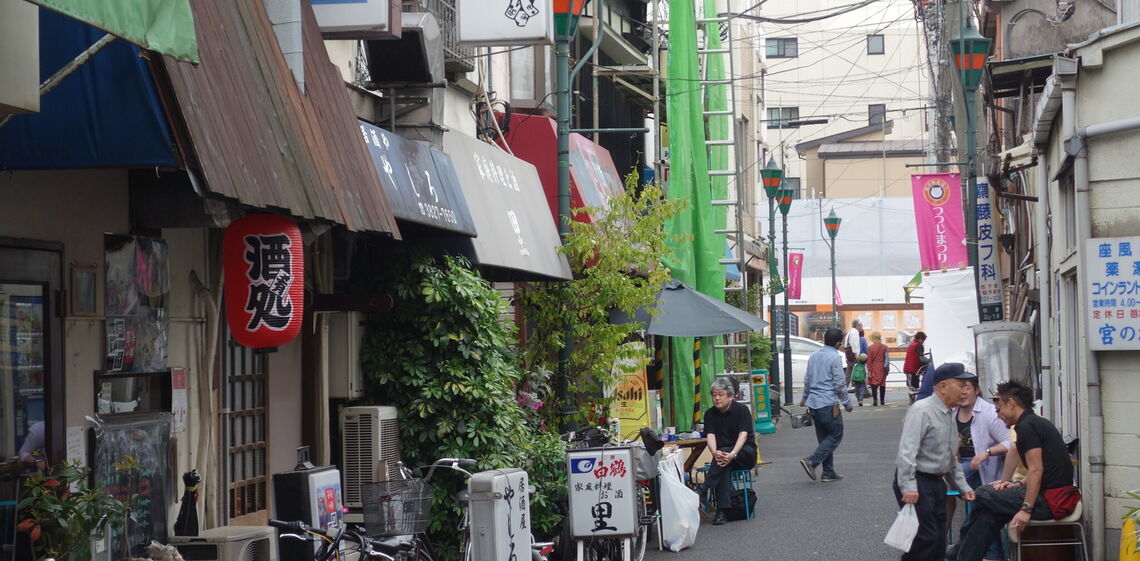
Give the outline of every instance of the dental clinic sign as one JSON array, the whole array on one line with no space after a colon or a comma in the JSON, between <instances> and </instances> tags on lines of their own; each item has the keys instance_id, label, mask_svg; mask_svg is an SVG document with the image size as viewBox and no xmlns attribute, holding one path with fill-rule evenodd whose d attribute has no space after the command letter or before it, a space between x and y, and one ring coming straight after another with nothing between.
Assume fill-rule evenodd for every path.
<instances>
[{"instance_id":1,"label":"dental clinic sign","mask_svg":"<svg viewBox=\"0 0 1140 561\"><path fill-rule=\"evenodd\" d=\"M1086 301L1085 312L1088 316L1089 338L1091 350L1140 350L1140 236L1115 238L1096 238L1087 240L1085 248L1085 291Z\"/></svg>"}]
</instances>

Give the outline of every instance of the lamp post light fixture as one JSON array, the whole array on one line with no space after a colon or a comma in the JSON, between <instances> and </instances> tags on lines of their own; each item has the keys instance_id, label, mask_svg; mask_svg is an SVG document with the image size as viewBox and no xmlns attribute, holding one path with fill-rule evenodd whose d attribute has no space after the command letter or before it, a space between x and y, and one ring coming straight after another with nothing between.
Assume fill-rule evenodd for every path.
<instances>
[{"instance_id":1,"label":"lamp post light fixture","mask_svg":"<svg viewBox=\"0 0 1140 561\"><path fill-rule=\"evenodd\" d=\"M966 240L969 264L974 270L975 289L979 285L977 213L976 128L976 95L983 73L987 55L992 41L980 35L969 20L962 15L962 26L959 36L949 41L951 52L962 83L966 113L966 157L967 167L965 180L962 184L966 224ZM975 295L976 303L980 311L980 299Z\"/></svg>"},{"instance_id":2,"label":"lamp post light fixture","mask_svg":"<svg viewBox=\"0 0 1140 561\"><path fill-rule=\"evenodd\" d=\"M774 157L770 156L768 163L760 172L763 188L768 200L768 215L769 233L768 237L769 265L774 262L771 255L775 250L775 223L776 199L784 171L776 163ZM775 315L776 303L775 293L769 290L770 301L769 305L770 327L771 325L770 353L771 359L769 380L775 380L784 387L785 404L791 401L791 387L790 370L786 375L786 383L780 379L780 366L775 329L777 322ZM778 270L769 270L769 276L778 275Z\"/></svg>"},{"instance_id":3,"label":"lamp post light fixture","mask_svg":"<svg viewBox=\"0 0 1140 561\"><path fill-rule=\"evenodd\" d=\"M832 209L829 214L824 220L827 232L831 241L829 242L831 265L831 275L833 310L833 327L839 327L839 311L837 305L835 243L842 219Z\"/></svg>"},{"instance_id":4,"label":"lamp post light fixture","mask_svg":"<svg viewBox=\"0 0 1140 561\"><path fill-rule=\"evenodd\" d=\"M784 375L786 386L785 393L786 403L792 403L792 361L790 345L790 325L789 294L786 285L783 294L783 332L784 336L783 359ZM784 279L789 278L788 247L788 214L793 198L793 189L786 187L780 187L777 194L780 212L782 216Z\"/></svg>"}]
</instances>

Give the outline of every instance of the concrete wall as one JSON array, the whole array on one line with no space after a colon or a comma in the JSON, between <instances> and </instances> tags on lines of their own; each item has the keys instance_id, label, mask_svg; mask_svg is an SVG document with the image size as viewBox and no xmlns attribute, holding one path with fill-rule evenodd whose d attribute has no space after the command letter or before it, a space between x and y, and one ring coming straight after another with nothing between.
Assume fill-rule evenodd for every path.
<instances>
[{"instance_id":1,"label":"concrete wall","mask_svg":"<svg viewBox=\"0 0 1140 561\"><path fill-rule=\"evenodd\" d=\"M905 167L905 164L922 162L924 158L920 155L907 157L888 157L885 161L881 158L835 159L827 159L819 160L822 175L820 183L816 183L813 178L812 184L822 184L825 190L819 194L826 193L827 198L860 198L880 196L895 197L909 197L911 193L910 174L916 171ZM808 190L806 196L812 193Z\"/></svg>"},{"instance_id":2,"label":"concrete wall","mask_svg":"<svg viewBox=\"0 0 1140 561\"><path fill-rule=\"evenodd\" d=\"M1136 412L1140 409L1140 352L1097 352L1099 358L1105 426L1105 514L1106 528L1119 532L1122 517L1129 507L1139 506L1135 500L1121 498L1124 491L1140 488L1140 436L1137 432ZM1092 236L1097 237L1140 236L1140 204L1135 195L1140 184L1140 162L1135 156L1140 147L1140 130L1090 139L1089 145L1090 203L1092 214ZM1137 116L1134 104L1104 102L1116 98L1134 83L1134 78L1140 71L1140 42L1133 42L1103 54L1103 65L1086 67L1078 78L1078 123L1084 126ZM1107 551L1115 550L1115 543L1106 538Z\"/></svg>"},{"instance_id":3,"label":"concrete wall","mask_svg":"<svg viewBox=\"0 0 1140 561\"><path fill-rule=\"evenodd\" d=\"M1116 14L1096 2L1075 2L1075 12L1060 26L1046 21L1046 16L1056 18L1058 14L1058 4L1051 0L1017 0L1010 2L994 3L990 6L1000 6L999 35L1004 38L1000 47L1004 53L1004 58L1013 59L1040 54L1064 51L1067 44L1080 42L1096 31L1115 24L1117 20ZM1111 7L1116 2L1107 2Z\"/></svg>"}]
</instances>

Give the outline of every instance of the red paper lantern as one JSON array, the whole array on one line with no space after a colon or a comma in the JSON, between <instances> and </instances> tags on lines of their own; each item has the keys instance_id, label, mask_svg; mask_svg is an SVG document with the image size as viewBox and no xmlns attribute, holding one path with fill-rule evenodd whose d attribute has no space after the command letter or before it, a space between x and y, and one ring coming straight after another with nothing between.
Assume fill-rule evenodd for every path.
<instances>
[{"instance_id":1,"label":"red paper lantern","mask_svg":"<svg viewBox=\"0 0 1140 561\"><path fill-rule=\"evenodd\" d=\"M300 331L303 315L304 260L302 239L298 226L286 218L274 215L263 214L246 216L234 222L226 229L223 240L224 292L227 319L233 339L243 346L257 349L280 346L293 340Z\"/></svg>"}]
</instances>

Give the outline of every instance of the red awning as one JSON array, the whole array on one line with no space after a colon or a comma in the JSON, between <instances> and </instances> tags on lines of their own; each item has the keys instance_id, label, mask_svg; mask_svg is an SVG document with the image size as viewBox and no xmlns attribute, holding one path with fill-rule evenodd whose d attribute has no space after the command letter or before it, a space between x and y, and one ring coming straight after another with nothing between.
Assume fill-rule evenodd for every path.
<instances>
[{"instance_id":1,"label":"red awning","mask_svg":"<svg viewBox=\"0 0 1140 561\"><path fill-rule=\"evenodd\" d=\"M570 137L571 189L571 209L586 207L608 208L610 199L624 192L624 185L608 151L580 134L572 133ZM534 165L537 169L554 219L558 223L557 137L555 120L542 116L512 114L509 132L505 135L510 148L516 156ZM592 222L596 217L584 213L576 216L575 221Z\"/></svg>"}]
</instances>

